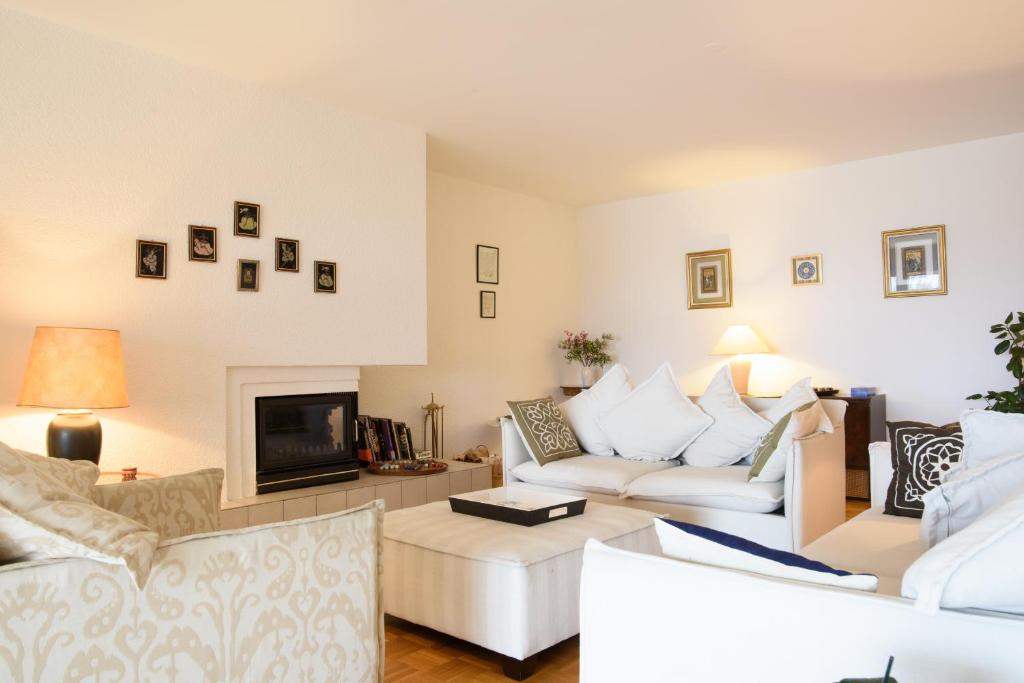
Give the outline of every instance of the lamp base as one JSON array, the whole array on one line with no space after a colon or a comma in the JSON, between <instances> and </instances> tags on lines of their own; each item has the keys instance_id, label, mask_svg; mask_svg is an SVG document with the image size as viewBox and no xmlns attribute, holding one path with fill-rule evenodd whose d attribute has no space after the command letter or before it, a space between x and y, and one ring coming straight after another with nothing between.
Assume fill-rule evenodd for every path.
<instances>
[{"instance_id":1,"label":"lamp base","mask_svg":"<svg viewBox=\"0 0 1024 683\"><path fill-rule=\"evenodd\" d=\"M72 460L88 460L98 465L102 441L102 431L99 420L89 411L84 412L66 412L58 413L49 424L47 432L47 451L49 456Z\"/></svg>"},{"instance_id":2,"label":"lamp base","mask_svg":"<svg viewBox=\"0 0 1024 683\"><path fill-rule=\"evenodd\" d=\"M748 387L749 377L752 361L748 358L736 356L729 361L734 386L738 394L744 395L748 394Z\"/></svg>"}]
</instances>

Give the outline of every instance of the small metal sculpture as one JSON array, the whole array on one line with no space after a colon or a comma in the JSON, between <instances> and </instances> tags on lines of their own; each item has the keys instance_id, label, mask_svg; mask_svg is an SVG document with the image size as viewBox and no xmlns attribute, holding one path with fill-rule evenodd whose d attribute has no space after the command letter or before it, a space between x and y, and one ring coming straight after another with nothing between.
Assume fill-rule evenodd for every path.
<instances>
[{"instance_id":1,"label":"small metal sculpture","mask_svg":"<svg viewBox=\"0 0 1024 683\"><path fill-rule=\"evenodd\" d=\"M444 410L445 406L437 404L432 392L430 404L422 407L425 412L423 427L423 445L424 451L428 449L427 433L428 423L430 428L430 451L432 456L437 459L443 458L444 440Z\"/></svg>"}]
</instances>

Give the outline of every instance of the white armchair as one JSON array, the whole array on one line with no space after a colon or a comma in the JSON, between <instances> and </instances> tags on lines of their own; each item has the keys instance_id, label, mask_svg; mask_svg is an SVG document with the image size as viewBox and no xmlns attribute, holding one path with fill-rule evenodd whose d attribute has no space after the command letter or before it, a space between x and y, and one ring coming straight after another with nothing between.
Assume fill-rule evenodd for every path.
<instances>
[{"instance_id":1,"label":"white armchair","mask_svg":"<svg viewBox=\"0 0 1024 683\"><path fill-rule=\"evenodd\" d=\"M381 559L382 505L377 501L362 507L329 515L238 530L205 533L162 541L157 549L148 583L139 591L125 568L84 559L29 561L0 566L0 680L21 681L272 681L383 681L383 617L381 597Z\"/></svg>"}]
</instances>

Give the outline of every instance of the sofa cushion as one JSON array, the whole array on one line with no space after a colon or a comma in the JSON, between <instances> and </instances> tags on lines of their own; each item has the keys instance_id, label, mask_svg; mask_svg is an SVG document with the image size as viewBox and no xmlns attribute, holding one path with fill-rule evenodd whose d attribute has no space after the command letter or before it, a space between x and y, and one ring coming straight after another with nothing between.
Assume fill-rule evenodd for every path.
<instances>
[{"instance_id":1,"label":"sofa cushion","mask_svg":"<svg viewBox=\"0 0 1024 683\"><path fill-rule=\"evenodd\" d=\"M134 520L157 532L162 540L194 534L219 530L219 514L224 470L217 468L211 468L180 475L95 486L92 491L92 498L101 507Z\"/></svg>"},{"instance_id":2,"label":"sofa cushion","mask_svg":"<svg viewBox=\"0 0 1024 683\"><path fill-rule=\"evenodd\" d=\"M46 458L16 451L0 444L0 561L70 558L86 558L106 563L125 565L140 588L145 584L158 540L157 533L134 521L98 506L53 475Z\"/></svg>"},{"instance_id":3,"label":"sofa cushion","mask_svg":"<svg viewBox=\"0 0 1024 683\"><path fill-rule=\"evenodd\" d=\"M878 593L899 596L901 579L905 571L922 553L918 538L919 521L915 519L884 514L882 506L873 507L827 533L801 549L801 553L806 557L856 572L867 572L877 575L879 579Z\"/></svg>"},{"instance_id":4,"label":"sofa cushion","mask_svg":"<svg viewBox=\"0 0 1024 683\"><path fill-rule=\"evenodd\" d=\"M685 466L647 474L631 481L626 489L626 497L722 509L762 513L772 512L782 506L784 494L784 482L757 483L747 481L750 467L743 465L705 468Z\"/></svg>"},{"instance_id":5,"label":"sofa cushion","mask_svg":"<svg viewBox=\"0 0 1024 683\"><path fill-rule=\"evenodd\" d=\"M678 456L704 431L711 425L714 420L690 401L679 388L670 365L666 362L647 380L637 387L626 398L598 417L598 422L613 444L615 449L622 457L639 460L655 461L672 459Z\"/></svg>"},{"instance_id":6,"label":"sofa cushion","mask_svg":"<svg viewBox=\"0 0 1024 683\"><path fill-rule=\"evenodd\" d=\"M876 591L878 580L874 575L833 568L823 563L796 554L767 547L734 535L696 525L671 520L655 519L655 527L664 555L685 561L749 572L773 577L865 591Z\"/></svg>"},{"instance_id":7,"label":"sofa cushion","mask_svg":"<svg viewBox=\"0 0 1024 683\"><path fill-rule=\"evenodd\" d=\"M716 467L735 464L754 451L762 438L772 428L772 423L756 413L743 402L734 386L729 365L723 365L715 375L697 404L703 410L714 419L713 424L696 439L683 453L683 458L687 464L702 467Z\"/></svg>"},{"instance_id":8,"label":"sofa cushion","mask_svg":"<svg viewBox=\"0 0 1024 683\"><path fill-rule=\"evenodd\" d=\"M893 475L885 501L885 514L920 518L924 507L922 497L929 491L939 485L942 476L946 475L959 462L964 446L963 436L958 424L940 427L924 423L908 422L888 422L890 438Z\"/></svg>"},{"instance_id":9,"label":"sofa cushion","mask_svg":"<svg viewBox=\"0 0 1024 683\"><path fill-rule=\"evenodd\" d=\"M563 415L550 397L530 400L507 402L515 426L528 452L538 465L543 465L565 458L579 457L581 453L578 442Z\"/></svg>"},{"instance_id":10,"label":"sofa cushion","mask_svg":"<svg viewBox=\"0 0 1024 683\"><path fill-rule=\"evenodd\" d=\"M616 364L603 374L601 378L588 389L581 392L559 406L583 450L592 455L614 456L614 446L597 422L598 415L609 409L629 395L633 387L626 368L620 364Z\"/></svg>"},{"instance_id":11,"label":"sofa cushion","mask_svg":"<svg viewBox=\"0 0 1024 683\"><path fill-rule=\"evenodd\" d=\"M759 414L775 424L789 413L812 401L816 401L818 397L811 386L811 378L807 377L798 381L768 408ZM817 416L818 420L815 431L830 433L835 429L826 412L822 409Z\"/></svg>"},{"instance_id":12,"label":"sofa cushion","mask_svg":"<svg viewBox=\"0 0 1024 683\"><path fill-rule=\"evenodd\" d=\"M904 597L915 599L917 608L929 613L937 611L940 607L961 609L976 608L1024 615L1024 565L1021 561L1021 549L1024 545L1024 492L1011 497L964 529L935 545L910 566L903 577L902 592Z\"/></svg>"},{"instance_id":13,"label":"sofa cushion","mask_svg":"<svg viewBox=\"0 0 1024 683\"><path fill-rule=\"evenodd\" d=\"M920 537L923 548L927 549L967 527L984 514L1024 488L1024 452L985 462L978 466L953 470L939 486L926 493L923 498L924 508L921 520Z\"/></svg>"},{"instance_id":14,"label":"sofa cushion","mask_svg":"<svg viewBox=\"0 0 1024 683\"><path fill-rule=\"evenodd\" d=\"M826 416L819 400L814 399L780 418L765 436L755 452L749 475L750 481L765 482L773 482L782 481L785 477L788 458L793 449L795 440L804 438L813 434L818 430L821 416Z\"/></svg>"},{"instance_id":15,"label":"sofa cushion","mask_svg":"<svg viewBox=\"0 0 1024 683\"><path fill-rule=\"evenodd\" d=\"M977 467L985 462L1018 453L1024 452L1024 414L1013 414L984 410L968 410L961 415L960 422L962 429L964 446L960 466L967 468Z\"/></svg>"},{"instance_id":16,"label":"sofa cushion","mask_svg":"<svg viewBox=\"0 0 1024 683\"><path fill-rule=\"evenodd\" d=\"M579 457L552 462L543 467L534 462L521 463L512 470L513 474L523 481L534 484L552 487L617 495L625 491L629 483L635 479L659 470L678 469L678 462L673 460L667 461L647 462L614 457L584 455Z\"/></svg>"}]
</instances>

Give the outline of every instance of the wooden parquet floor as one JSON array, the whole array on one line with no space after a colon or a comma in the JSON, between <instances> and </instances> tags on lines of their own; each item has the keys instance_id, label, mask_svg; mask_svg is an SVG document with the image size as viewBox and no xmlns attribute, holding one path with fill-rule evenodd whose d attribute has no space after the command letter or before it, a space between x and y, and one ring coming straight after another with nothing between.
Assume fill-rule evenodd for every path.
<instances>
[{"instance_id":1,"label":"wooden parquet floor","mask_svg":"<svg viewBox=\"0 0 1024 683\"><path fill-rule=\"evenodd\" d=\"M511 679L504 677L500 656L470 643L403 621L387 617L385 629L386 644L385 665L385 683L508 683ZM535 673L527 679L531 683L576 683L579 678L579 640L576 636L540 654ZM870 507L868 502L848 500L846 506L847 520Z\"/></svg>"},{"instance_id":2,"label":"wooden parquet floor","mask_svg":"<svg viewBox=\"0 0 1024 683\"><path fill-rule=\"evenodd\" d=\"M387 617L385 628L385 683L510 683L511 679L504 677L500 656L477 646L425 628ZM577 636L539 654L535 673L526 680L530 683L576 683L579 679L579 642Z\"/></svg>"}]
</instances>

